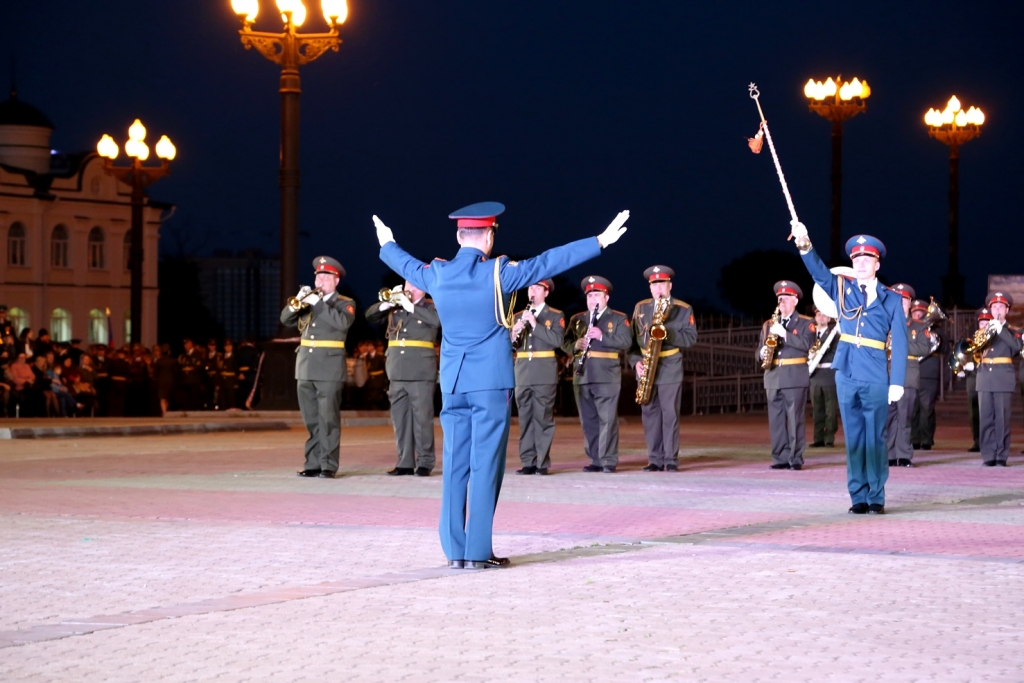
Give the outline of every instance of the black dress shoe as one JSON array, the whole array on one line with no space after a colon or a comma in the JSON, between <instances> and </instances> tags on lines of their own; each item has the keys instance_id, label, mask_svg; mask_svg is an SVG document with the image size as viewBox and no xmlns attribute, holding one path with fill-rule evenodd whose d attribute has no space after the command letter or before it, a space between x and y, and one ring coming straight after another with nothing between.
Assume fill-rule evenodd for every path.
<instances>
[{"instance_id":1,"label":"black dress shoe","mask_svg":"<svg viewBox=\"0 0 1024 683\"><path fill-rule=\"evenodd\" d=\"M897 466L902 467L906 467L911 468L915 467L915 466L910 459L900 458L897 462Z\"/></svg>"},{"instance_id":2,"label":"black dress shoe","mask_svg":"<svg viewBox=\"0 0 1024 683\"><path fill-rule=\"evenodd\" d=\"M321 471L317 477L322 478L332 479L337 478L336 472L328 471Z\"/></svg>"},{"instance_id":3,"label":"black dress shoe","mask_svg":"<svg viewBox=\"0 0 1024 683\"><path fill-rule=\"evenodd\" d=\"M424 467L417 467L415 471L415 476L426 477L432 476L431 475L432 470L428 468Z\"/></svg>"},{"instance_id":4,"label":"black dress shoe","mask_svg":"<svg viewBox=\"0 0 1024 683\"><path fill-rule=\"evenodd\" d=\"M464 569L464 560L448 560L447 565L449 569Z\"/></svg>"},{"instance_id":5,"label":"black dress shoe","mask_svg":"<svg viewBox=\"0 0 1024 683\"><path fill-rule=\"evenodd\" d=\"M525 466L518 470L517 469L516 474L519 475L532 475L536 473L537 469L535 466Z\"/></svg>"},{"instance_id":6,"label":"black dress shoe","mask_svg":"<svg viewBox=\"0 0 1024 683\"><path fill-rule=\"evenodd\" d=\"M885 510L884 505L880 504L870 504L868 507L868 514L885 514Z\"/></svg>"},{"instance_id":7,"label":"black dress shoe","mask_svg":"<svg viewBox=\"0 0 1024 683\"><path fill-rule=\"evenodd\" d=\"M925 451L930 451L932 448L932 446L930 445L922 445L920 448Z\"/></svg>"},{"instance_id":8,"label":"black dress shoe","mask_svg":"<svg viewBox=\"0 0 1024 683\"><path fill-rule=\"evenodd\" d=\"M588 465L584 467L583 466L582 471L585 472L593 473L600 472L604 469L599 465Z\"/></svg>"},{"instance_id":9,"label":"black dress shoe","mask_svg":"<svg viewBox=\"0 0 1024 683\"><path fill-rule=\"evenodd\" d=\"M499 558L493 556L487 560L480 561L466 560L464 563L464 568L476 570L502 568L510 565L510 560L507 558Z\"/></svg>"},{"instance_id":10,"label":"black dress shoe","mask_svg":"<svg viewBox=\"0 0 1024 683\"><path fill-rule=\"evenodd\" d=\"M898 465L898 459L889 459L888 462L888 466L890 467L894 467Z\"/></svg>"},{"instance_id":11,"label":"black dress shoe","mask_svg":"<svg viewBox=\"0 0 1024 683\"><path fill-rule=\"evenodd\" d=\"M616 471L616 466L605 466L601 469L603 473L615 473Z\"/></svg>"},{"instance_id":12,"label":"black dress shoe","mask_svg":"<svg viewBox=\"0 0 1024 683\"><path fill-rule=\"evenodd\" d=\"M642 471L651 472L657 472L664 471L664 467L651 463L646 466L642 468Z\"/></svg>"},{"instance_id":13,"label":"black dress shoe","mask_svg":"<svg viewBox=\"0 0 1024 683\"><path fill-rule=\"evenodd\" d=\"M770 469L777 470L790 469L790 465L787 463L775 463L770 466Z\"/></svg>"},{"instance_id":14,"label":"black dress shoe","mask_svg":"<svg viewBox=\"0 0 1024 683\"><path fill-rule=\"evenodd\" d=\"M989 467L993 467L997 465L996 461L984 461L982 466Z\"/></svg>"},{"instance_id":15,"label":"black dress shoe","mask_svg":"<svg viewBox=\"0 0 1024 683\"><path fill-rule=\"evenodd\" d=\"M835 447L834 443L826 443L824 446L827 448L833 448Z\"/></svg>"},{"instance_id":16,"label":"black dress shoe","mask_svg":"<svg viewBox=\"0 0 1024 683\"><path fill-rule=\"evenodd\" d=\"M818 448L825 447L825 443L823 442L815 442L810 445L811 448Z\"/></svg>"},{"instance_id":17,"label":"black dress shoe","mask_svg":"<svg viewBox=\"0 0 1024 683\"><path fill-rule=\"evenodd\" d=\"M970 452L975 453L980 452L980 447L976 444L971 446L968 450L968 452Z\"/></svg>"},{"instance_id":18,"label":"black dress shoe","mask_svg":"<svg viewBox=\"0 0 1024 683\"><path fill-rule=\"evenodd\" d=\"M542 468L538 467L536 470L536 474L541 475L548 475L549 473L549 469L547 468Z\"/></svg>"},{"instance_id":19,"label":"black dress shoe","mask_svg":"<svg viewBox=\"0 0 1024 683\"><path fill-rule=\"evenodd\" d=\"M854 514L866 514L869 509L869 505L866 503L856 503L850 508L849 508L848 512Z\"/></svg>"},{"instance_id":20,"label":"black dress shoe","mask_svg":"<svg viewBox=\"0 0 1024 683\"><path fill-rule=\"evenodd\" d=\"M385 473L390 476L395 476L414 475L414 468L408 467L397 467Z\"/></svg>"},{"instance_id":21,"label":"black dress shoe","mask_svg":"<svg viewBox=\"0 0 1024 683\"><path fill-rule=\"evenodd\" d=\"M1002 467L1006 467L1008 466L1006 461L998 461L997 460L996 465Z\"/></svg>"},{"instance_id":22,"label":"black dress shoe","mask_svg":"<svg viewBox=\"0 0 1024 683\"><path fill-rule=\"evenodd\" d=\"M921 447L921 445L919 444L912 444L913 451L914 450L919 450Z\"/></svg>"},{"instance_id":23,"label":"black dress shoe","mask_svg":"<svg viewBox=\"0 0 1024 683\"><path fill-rule=\"evenodd\" d=\"M795 463L797 464L792 464L790 467L791 470L795 470L797 471L802 470L803 467L802 463Z\"/></svg>"},{"instance_id":24,"label":"black dress shoe","mask_svg":"<svg viewBox=\"0 0 1024 683\"><path fill-rule=\"evenodd\" d=\"M304 477L310 477L314 478L319 476L321 470L317 469L305 469L303 470L297 471L297 476Z\"/></svg>"},{"instance_id":25,"label":"black dress shoe","mask_svg":"<svg viewBox=\"0 0 1024 683\"><path fill-rule=\"evenodd\" d=\"M670 463L664 466L666 467L664 468L666 472L678 472L679 468L677 464L673 463Z\"/></svg>"}]
</instances>

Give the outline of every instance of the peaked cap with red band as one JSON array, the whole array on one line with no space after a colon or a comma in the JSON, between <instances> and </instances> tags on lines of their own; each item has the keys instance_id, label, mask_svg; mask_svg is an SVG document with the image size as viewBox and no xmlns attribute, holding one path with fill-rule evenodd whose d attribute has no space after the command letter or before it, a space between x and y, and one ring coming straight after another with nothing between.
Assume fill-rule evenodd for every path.
<instances>
[{"instance_id":1,"label":"peaked cap with red band","mask_svg":"<svg viewBox=\"0 0 1024 683\"><path fill-rule=\"evenodd\" d=\"M903 283L899 283L889 288L893 291L899 294L904 298L913 300L916 296L916 292L910 285Z\"/></svg>"},{"instance_id":2,"label":"peaked cap with red band","mask_svg":"<svg viewBox=\"0 0 1024 683\"><path fill-rule=\"evenodd\" d=\"M536 285L545 287L549 294L554 291L555 287L553 280L549 278L548 279L541 280L533 284Z\"/></svg>"},{"instance_id":3,"label":"peaked cap with red band","mask_svg":"<svg viewBox=\"0 0 1024 683\"><path fill-rule=\"evenodd\" d=\"M990 309L993 303L1003 303L1010 309L1013 305L1013 301L1011 296L1004 292L999 291L988 294L984 305Z\"/></svg>"},{"instance_id":4,"label":"peaked cap with red band","mask_svg":"<svg viewBox=\"0 0 1024 683\"><path fill-rule=\"evenodd\" d=\"M868 235L855 235L848 240L846 244L846 250L847 254L851 260L856 256L865 255L870 255L880 260L886 256L886 250L884 244L876 238Z\"/></svg>"},{"instance_id":5,"label":"peaked cap with red band","mask_svg":"<svg viewBox=\"0 0 1024 683\"><path fill-rule=\"evenodd\" d=\"M314 272L317 273L325 272L335 275L340 278L345 277L346 272L342 265L336 260L328 256L319 256L313 260Z\"/></svg>"},{"instance_id":6,"label":"peaked cap with red band","mask_svg":"<svg viewBox=\"0 0 1024 683\"><path fill-rule=\"evenodd\" d=\"M470 229L491 228L498 228L496 218L505 211L505 206L498 202L479 202L459 209L450 214L448 218L457 220L457 227Z\"/></svg>"},{"instance_id":7,"label":"peaked cap with red band","mask_svg":"<svg viewBox=\"0 0 1024 683\"><path fill-rule=\"evenodd\" d=\"M785 295L796 296L798 299L803 298L803 294L802 290L795 282L787 280L776 282L773 288L776 297Z\"/></svg>"},{"instance_id":8,"label":"peaked cap with red band","mask_svg":"<svg viewBox=\"0 0 1024 683\"><path fill-rule=\"evenodd\" d=\"M613 288L611 282L603 277L591 275L585 278L581 281L581 289L586 293L593 291L601 291L610 294Z\"/></svg>"},{"instance_id":9,"label":"peaked cap with red band","mask_svg":"<svg viewBox=\"0 0 1024 683\"><path fill-rule=\"evenodd\" d=\"M988 308L981 308L976 311L976 316L979 321L984 320L992 320L993 316L991 312Z\"/></svg>"},{"instance_id":10,"label":"peaked cap with red band","mask_svg":"<svg viewBox=\"0 0 1024 683\"><path fill-rule=\"evenodd\" d=\"M662 281L671 281L675 274L674 270L664 265L656 265L646 269L644 272L644 276L647 280L650 283Z\"/></svg>"},{"instance_id":11,"label":"peaked cap with red band","mask_svg":"<svg viewBox=\"0 0 1024 683\"><path fill-rule=\"evenodd\" d=\"M911 304L911 312L919 310L926 312L930 303L920 299L914 299Z\"/></svg>"}]
</instances>

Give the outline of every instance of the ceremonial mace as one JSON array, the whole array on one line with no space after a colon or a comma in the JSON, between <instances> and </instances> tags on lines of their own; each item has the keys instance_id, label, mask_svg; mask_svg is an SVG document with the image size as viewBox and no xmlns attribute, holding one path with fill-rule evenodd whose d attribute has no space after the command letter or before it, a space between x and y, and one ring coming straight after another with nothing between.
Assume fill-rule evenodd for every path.
<instances>
[{"instance_id":1,"label":"ceremonial mace","mask_svg":"<svg viewBox=\"0 0 1024 683\"><path fill-rule=\"evenodd\" d=\"M767 139L770 150L791 217L792 221L799 221L772 139L768 125L759 101L759 91L755 83L750 83L748 87L749 95L756 103L761 120L759 129L754 138L748 138L748 145L753 154L759 154L763 144L763 139ZM812 298L817 308L831 318L838 319L837 305L830 299L825 291L816 283L813 288ZM832 274L852 276L852 269L841 267L831 269ZM793 238L792 232L786 241Z\"/></svg>"}]
</instances>

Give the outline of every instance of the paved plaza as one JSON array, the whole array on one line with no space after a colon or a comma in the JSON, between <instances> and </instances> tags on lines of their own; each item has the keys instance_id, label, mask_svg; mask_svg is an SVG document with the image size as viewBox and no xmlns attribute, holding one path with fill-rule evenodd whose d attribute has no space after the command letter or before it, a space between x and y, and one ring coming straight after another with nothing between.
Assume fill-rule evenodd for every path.
<instances>
[{"instance_id":1,"label":"paved plaza","mask_svg":"<svg viewBox=\"0 0 1024 683\"><path fill-rule=\"evenodd\" d=\"M769 471L767 420L763 414L684 418L680 473L642 473L646 458L639 421L622 424L620 472L586 475L578 424L558 424L552 476L516 476L515 426L495 526L495 551L512 557L512 568L479 572L447 570L436 533L442 477L385 477L394 462L393 434L388 426L346 427L342 435L341 480L298 479L304 432L297 428L252 432L0 441L0 681L616 681L940 681L1024 682L1024 459L1019 421L1009 468L982 468L965 424L940 424L935 451L915 453L916 468L891 471L886 516L849 516L842 449L809 449L804 471Z\"/></svg>"}]
</instances>

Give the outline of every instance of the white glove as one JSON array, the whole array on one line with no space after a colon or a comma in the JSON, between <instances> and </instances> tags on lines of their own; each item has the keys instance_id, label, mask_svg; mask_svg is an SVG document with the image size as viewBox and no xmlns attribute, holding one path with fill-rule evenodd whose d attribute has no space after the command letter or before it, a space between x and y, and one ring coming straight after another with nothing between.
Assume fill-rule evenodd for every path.
<instances>
[{"instance_id":1,"label":"white glove","mask_svg":"<svg viewBox=\"0 0 1024 683\"><path fill-rule=\"evenodd\" d=\"M770 328L770 333L774 334L784 339L787 337L787 332L781 323L773 323Z\"/></svg>"},{"instance_id":2,"label":"white glove","mask_svg":"<svg viewBox=\"0 0 1024 683\"><path fill-rule=\"evenodd\" d=\"M379 310L384 311L391 309L394 305L388 302L382 302L380 305Z\"/></svg>"},{"instance_id":3,"label":"white glove","mask_svg":"<svg viewBox=\"0 0 1024 683\"><path fill-rule=\"evenodd\" d=\"M597 236L597 240L602 248L606 247L615 242L625 233L627 229L623 224L629 219L630 213L627 209L618 214L612 222L608 226L604 232Z\"/></svg>"},{"instance_id":4,"label":"white glove","mask_svg":"<svg viewBox=\"0 0 1024 683\"><path fill-rule=\"evenodd\" d=\"M389 242L393 242L395 241L392 230L388 227L374 214L372 218L376 229L378 241L382 247Z\"/></svg>"},{"instance_id":5,"label":"white glove","mask_svg":"<svg viewBox=\"0 0 1024 683\"><path fill-rule=\"evenodd\" d=\"M964 370L969 372L975 370L975 363L973 362L969 362L964 365Z\"/></svg>"},{"instance_id":6,"label":"white glove","mask_svg":"<svg viewBox=\"0 0 1024 683\"><path fill-rule=\"evenodd\" d=\"M966 376L965 372L961 371L956 374L957 377L961 379L965 378Z\"/></svg>"},{"instance_id":7,"label":"white glove","mask_svg":"<svg viewBox=\"0 0 1024 683\"><path fill-rule=\"evenodd\" d=\"M1001 333L1004 326L1004 322L994 319L989 322L988 327L994 329L997 335Z\"/></svg>"},{"instance_id":8,"label":"white glove","mask_svg":"<svg viewBox=\"0 0 1024 683\"><path fill-rule=\"evenodd\" d=\"M888 403L892 404L898 401L902 397L904 393L904 389L902 386L894 385L890 385L888 391Z\"/></svg>"},{"instance_id":9,"label":"white glove","mask_svg":"<svg viewBox=\"0 0 1024 683\"><path fill-rule=\"evenodd\" d=\"M760 350L760 357L763 361L765 359L767 352L767 348L766 346L762 346Z\"/></svg>"},{"instance_id":10,"label":"white glove","mask_svg":"<svg viewBox=\"0 0 1024 683\"><path fill-rule=\"evenodd\" d=\"M304 304L311 306L315 306L321 299L320 295L314 292L311 292L305 297L300 301Z\"/></svg>"},{"instance_id":11,"label":"white glove","mask_svg":"<svg viewBox=\"0 0 1024 683\"><path fill-rule=\"evenodd\" d=\"M804 224L798 221L794 220L791 223L791 234L794 239L807 238L808 236L808 232Z\"/></svg>"},{"instance_id":12,"label":"white glove","mask_svg":"<svg viewBox=\"0 0 1024 683\"><path fill-rule=\"evenodd\" d=\"M414 309L414 305L408 298L403 296L404 297L399 297L398 303L403 309L409 313L413 313Z\"/></svg>"},{"instance_id":13,"label":"white glove","mask_svg":"<svg viewBox=\"0 0 1024 683\"><path fill-rule=\"evenodd\" d=\"M303 286L299 291L296 296L300 301L306 297L313 289L309 286Z\"/></svg>"}]
</instances>

